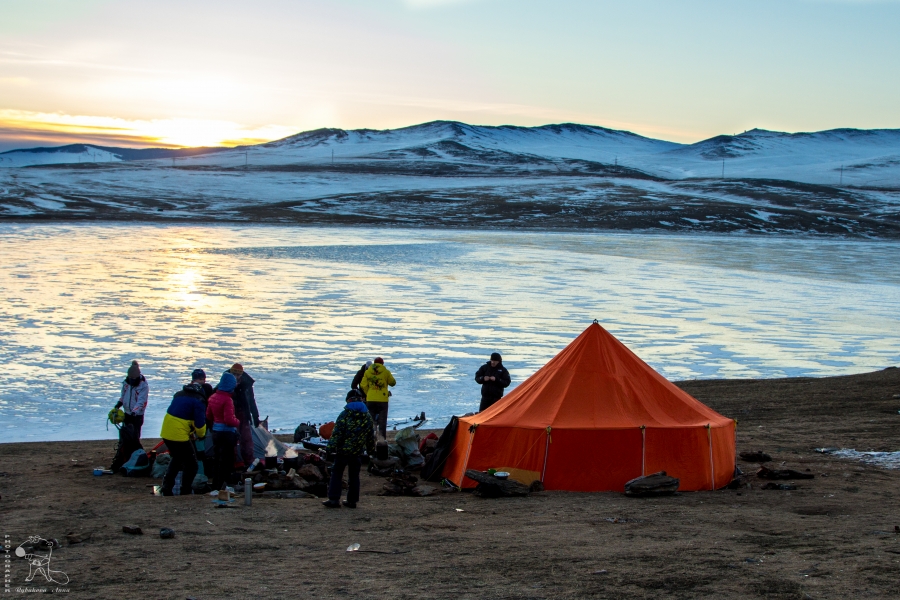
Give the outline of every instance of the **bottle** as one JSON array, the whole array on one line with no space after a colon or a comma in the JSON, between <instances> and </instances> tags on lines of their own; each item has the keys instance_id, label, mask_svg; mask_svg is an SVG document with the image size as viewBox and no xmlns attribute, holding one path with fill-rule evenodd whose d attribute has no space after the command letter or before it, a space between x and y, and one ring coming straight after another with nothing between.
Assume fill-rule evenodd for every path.
<instances>
[{"instance_id":1,"label":"bottle","mask_svg":"<svg viewBox=\"0 0 900 600\"><path fill-rule=\"evenodd\" d=\"M244 478L244 491L245 505L250 506L252 501L252 478Z\"/></svg>"},{"instance_id":2,"label":"bottle","mask_svg":"<svg viewBox=\"0 0 900 600\"><path fill-rule=\"evenodd\" d=\"M182 478L183 472L180 471L176 476L175 481L172 492L173 492L173 495L180 495L181 493Z\"/></svg>"},{"instance_id":3,"label":"bottle","mask_svg":"<svg viewBox=\"0 0 900 600\"><path fill-rule=\"evenodd\" d=\"M248 471L254 471L257 466L260 462L260 458L255 458L248 469Z\"/></svg>"}]
</instances>

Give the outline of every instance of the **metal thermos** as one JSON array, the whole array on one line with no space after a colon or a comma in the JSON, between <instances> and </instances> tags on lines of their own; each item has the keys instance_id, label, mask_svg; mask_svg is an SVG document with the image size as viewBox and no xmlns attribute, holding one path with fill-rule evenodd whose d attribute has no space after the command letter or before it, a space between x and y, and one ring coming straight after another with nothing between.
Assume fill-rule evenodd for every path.
<instances>
[{"instance_id":1,"label":"metal thermos","mask_svg":"<svg viewBox=\"0 0 900 600\"><path fill-rule=\"evenodd\" d=\"M252 478L245 478L244 483L244 489L245 505L250 506L252 502Z\"/></svg>"}]
</instances>

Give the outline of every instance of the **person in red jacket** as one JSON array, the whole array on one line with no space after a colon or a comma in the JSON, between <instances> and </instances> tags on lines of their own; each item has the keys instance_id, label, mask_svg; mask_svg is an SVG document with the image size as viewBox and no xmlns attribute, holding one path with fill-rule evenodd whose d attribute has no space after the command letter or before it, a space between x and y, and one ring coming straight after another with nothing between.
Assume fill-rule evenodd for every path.
<instances>
[{"instance_id":1,"label":"person in red jacket","mask_svg":"<svg viewBox=\"0 0 900 600\"><path fill-rule=\"evenodd\" d=\"M215 456L215 466L212 486L214 490L221 490L234 470L235 454L235 449L238 439L238 429L240 422L235 414L232 394L237 384L236 376L226 371L222 376L214 394L209 398L206 416L208 421L213 423L212 427L213 445Z\"/></svg>"}]
</instances>

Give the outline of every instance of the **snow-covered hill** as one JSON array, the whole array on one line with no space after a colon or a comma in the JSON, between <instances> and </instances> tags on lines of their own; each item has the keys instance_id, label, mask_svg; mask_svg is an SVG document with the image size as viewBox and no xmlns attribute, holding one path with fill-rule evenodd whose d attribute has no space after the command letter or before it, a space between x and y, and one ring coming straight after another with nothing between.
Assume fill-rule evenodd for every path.
<instances>
[{"instance_id":1,"label":"snow-covered hill","mask_svg":"<svg viewBox=\"0 0 900 600\"><path fill-rule=\"evenodd\" d=\"M536 127L484 127L442 121L388 131L323 129L307 132L265 144L227 149L127 150L85 146L67 151L17 151L0 155L4 161L32 167L0 169L0 218L123 219L221 219L238 221L431 226L541 228L793 233L810 233L900 238L900 130L837 130L807 134L791 134L754 130L735 136L721 136L686 146L603 128L571 124Z\"/></svg>"}]
</instances>

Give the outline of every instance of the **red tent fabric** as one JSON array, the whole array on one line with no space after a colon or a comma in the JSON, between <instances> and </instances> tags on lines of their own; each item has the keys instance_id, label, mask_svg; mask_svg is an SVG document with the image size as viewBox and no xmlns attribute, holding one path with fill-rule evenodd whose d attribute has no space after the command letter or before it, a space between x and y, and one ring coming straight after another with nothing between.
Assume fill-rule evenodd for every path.
<instances>
[{"instance_id":1,"label":"red tent fabric","mask_svg":"<svg viewBox=\"0 0 900 600\"><path fill-rule=\"evenodd\" d=\"M477 415L461 418L452 450L443 469L443 476L463 487L473 487L475 482L463 476L466 469L510 471L512 478L527 484L539 479L547 490L592 491L623 491L625 482L635 477L661 471L680 479L680 490L718 489L731 481L735 463L735 421L718 414L664 378L595 322L554 358L500 401Z\"/></svg>"}]
</instances>

